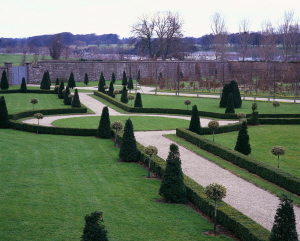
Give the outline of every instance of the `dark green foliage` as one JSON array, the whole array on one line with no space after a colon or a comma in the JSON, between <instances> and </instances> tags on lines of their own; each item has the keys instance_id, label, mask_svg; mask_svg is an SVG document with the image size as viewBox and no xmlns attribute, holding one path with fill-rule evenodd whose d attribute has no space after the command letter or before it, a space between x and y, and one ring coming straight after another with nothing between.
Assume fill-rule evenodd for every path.
<instances>
[{"instance_id":1,"label":"dark green foliage","mask_svg":"<svg viewBox=\"0 0 300 241\"><path fill-rule=\"evenodd\" d=\"M0 128L9 128L10 126L10 124L8 116L8 112L4 96L1 96L0 99Z\"/></svg>"},{"instance_id":2,"label":"dark green foliage","mask_svg":"<svg viewBox=\"0 0 300 241\"><path fill-rule=\"evenodd\" d=\"M235 113L234 106L233 94L231 93L229 93L226 107L225 113Z\"/></svg>"},{"instance_id":3,"label":"dark green foliage","mask_svg":"<svg viewBox=\"0 0 300 241\"><path fill-rule=\"evenodd\" d=\"M247 122L245 121L244 120L241 126L241 128L239 131L236 143L234 150L235 150L245 155L249 155L251 152L251 146L249 142L249 137L247 127Z\"/></svg>"},{"instance_id":4,"label":"dark green foliage","mask_svg":"<svg viewBox=\"0 0 300 241\"><path fill-rule=\"evenodd\" d=\"M240 108L242 104L242 102L239 90L238 85L236 81L232 81L229 83L224 85L222 93L222 96L220 102L219 107L224 108L227 106L227 101L230 93L232 93L233 96L234 108Z\"/></svg>"},{"instance_id":5,"label":"dark green foliage","mask_svg":"<svg viewBox=\"0 0 300 241\"><path fill-rule=\"evenodd\" d=\"M105 91L104 85L105 87L105 81L102 71L100 77L98 84L98 91L103 93L107 93Z\"/></svg>"},{"instance_id":6,"label":"dark green foliage","mask_svg":"<svg viewBox=\"0 0 300 241\"><path fill-rule=\"evenodd\" d=\"M192 114L190 123L189 130L198 134L201 134L201 126L199 114L198 110L196 105L194 105L192 109Z\"/></svg>"},{"instance_id":7,"label":"dark green foliage","mask_svg":"<svg viewBox=\"0 0 300 241\"><path fill-rule=\"evenodd\" d=\"M134 137L133 125L131 119L127 119L125 124L123 138L122 143L120 149L119 156L121 160L128 162L136 162L138 157L138 151L135 136Z\"/></svg>"},{"instance_id":8,"label":"dark green foliage","mask_svg":"<svg viewBox=\"0 0 300 241\"><path fill-rule=\"evenodd\" d=\"M46 90L50 90L51 83L50 78L49 72L47 71L45 71L43 75L43 77L40 85L40 89Z\"/></svg>"},{"instance_id":9,"label":"dark green foliage","mask_svg":"<svg viewBox=\"0 0 300 241\"><path fill-rule=\"evenodd\" d=\"M71 72L68 80L68 84L69 88L74 89L72 88L76 87L76 85L73 72Z\"/></svg>"},{"instance_id":10,"label":"dark green foliage","mask_svg":"<svg viewBox=\"0 0 300 241\"><path fill-rule=\"evenodd\" d=\"M128 83L127 80L126 72L124 71L123 70L122 84L122 86L127 86Z\"/></svg>"},{"instance_id":11,"label":"dark green foliage","mask_svg":"<svg viewBox=\"0 0 300 241\"><path fill-rule=\"evenodd\" d=\"M127 87L130 91L131 90L134 88L133 83L133 81L131 77L130 77L128 81Z\"/></svg>"},{"instance_id":12,"label":"dark green foliage","mask_svg":"<svg viewBox=\"0 0 300 241\"><path fill-rule=\"evenodd\" d=\"M123 86L123 88L121 98L121 102L125 103L126 105L128 102L128 98L127 93L128 95L128 91L126 87L127 86Z\"/></svg>"},{"instance_id":13,"label":"dark green foliage","mask_svg":"<svg viewBox=\"0 0 300 241\"><path fill-rule=\"evenodd\" d=\"M75 91L74 96L72 102L72 107L81 107L80 99L79 98L78 91L76 88Z\"/></svg>"},{"instance_id":14,"label":"dark green foliage","mask_svg":"<svg viewBox=\"0 0 300 241\"><path fill-rule=\"evenodd\" d=\"M27 91L27 87L25 78L23 76L20 88L20 92L22 93L26 93Z\"/></svg>"},{"instance_id":15,"label":"dark green foliage","mask_svg":"<svg viewBox=\"0 0 300 241\"><path fill-rule=\"evenodd\" d=\"M102 110L102 114L100 120L98 128L96 135L96 136L100 138L104 138L108 139L112 138L112 131L110 125L111 124L110 122L109 111L107 106L104 106Z\"/></svg>"},{"instance_id":16,"label":"dark green foliage","mask_svg":"<svg viewBox=\"0 0 300 241\"><path fill-rule=\"evenodd\" d=\"M54 92L54 94L58 94L59 88L55 88L60 85L59 83L59 79L57 78L56 78Z\"/></svg>"},{"instance_id":17,"label":"dark green foliage","mask_svg":"<svg viewBox=\"0 0 300 241\"><path fill-rule=\"evenodd\" d=\"M270 239L268 240L273 241L298 241L298 237L296 227L295 215L293 207L293 200L284 195L280 198L280 203L275 215L274 222L271 232Z\"/></svg>"},{"instance_id":18,"label":"dark green foliage","mask_svg":"<svg viewBox=\"0 0 300 241\"><path fill-rule=\"evenodd\" d=\"M59 80L60 79L56 78L55 85L60 85Z\"/></svg>"},{"instance_id":19,"label":"dark green foliage","mask_svg":"<svg viewBox=\"0 0 300 241\"><path fill-rule=\"evenodd\" d=\"M140 70L138 70L137 78L136 81L139 82L141 77L140 74Z\"/></svg>"},{"instance_id":20,"label":"dark green foliage","mask_svg":"<svg viewBox=\"0 0 300 241\"><path fill-rule=\"evenodd\" d=\"M9 89L9 83L7 77L7 75L5 69L2 73L0 84L0 86L1 90L5 90Z\"/></svg>"},{"instance_id":21,"label":"dark green foliage","mask_svg":"<svg viewBox=\"0 0 300 241\"><path fill-rule=\"evenodd\" d=\"M64 83L62 82L61 81L60 86L58 92L58 98L60 99L64 99L64 92L63 94L64 87Z\"/></svg>"},{"instance_id":22,"label":"dark green foliage","mask_svg":"<svg viewBox=\"0 0 300 241\"><path fill-rule=\"evenodd\" d=\"M85 226L83 230L83 234L81 237L81 241L108 241L107 232L104 225L103 224L103 213L100 211L96 211L86 216L85 217Z\"/></svg>"},{"instance_id":23,"label":"dark green foliage","mask_svg":"<svg viewBox=\"0 0 300 241\"><path fill-rule=\"evenodd\" d=\"M116 81L115 73L113 72L112 74L111 81L114 85Z\"/></svg>"},{"instance_id":24,"label":"dark green foliage","mask_svg":"<svg viewBox=\"0 0 300 241\"><path fill-rule=\"evenodd\" d=\"M138 92L136 95L136 97L134 103L134 107L143 107L141 96L142 95Z\"/></svg>"},{"instance_id":25,"label":"dark green foliage","mask_svg":"<svg viewBox=\"0 0 300 241\"><path fill-rule=\"evenodd\" d=\"M86 74L85 72L84 80L84 84L87 85L88 85L89 81L87 72Z\"/></svg>"},{"instance_id":26,"label":"dark green foliage","mask_svg":"<svg viewBox=\"0 0 300 241\"><path fill-rule=\"evenodd\" d=\"M253 103L252 104L252 108L251 106L252 112L252 113L249 119L249 124L252 125L259 125L260 121L259 122L259 117L257 109L258 107L257 108L257 103L255 102Z\"/></svg>"},{"instance_id":27,"label":"dark green foliage","mask_svg":"<svg viewBox=\"0 0 300 241\"><path fill-rule=\"evenodd\" d=\"M64 104L67 105L71 105L72 98L71 100L70 96L69 98L70 92L69 86L67 86L65 91L64 94Z\"/></svg>"},{"instance_id":28,"label":"dark green foliage","mask_svg":"<svg viewBox=\"0 0 300 241\"><path fill-rule=\"evenodd\" d=\"M115 97L114 90L114 86L112 81L111 81L109 86L108 95L114 98Z\"/></svg>"},{"instance_id":29,"label":"dark green foliage","mask_svg":"<svg viewBox=\"0 0 300 241\"><path fill-rule=\"evenodd\" d=\"M160 195L164 198L166 202L173 203L180 203L184 204L187 203L187 199L186 186L184 185L183 178L183 173L181 167L181 163L179 150L177 145L173 144L171 144L169 153L166 162L167 163L166 168L164 173L159 191L159 195Z\"/></svg>"}]
</instances>

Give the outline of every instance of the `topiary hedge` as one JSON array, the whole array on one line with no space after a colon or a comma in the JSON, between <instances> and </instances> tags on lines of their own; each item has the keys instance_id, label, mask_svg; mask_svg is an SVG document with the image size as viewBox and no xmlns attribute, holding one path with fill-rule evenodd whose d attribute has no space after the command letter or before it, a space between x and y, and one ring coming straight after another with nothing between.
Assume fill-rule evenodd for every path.
<instances>
[{"instance_id":1,"label":"topiary hedge","mask_svg":"<svg viewBox=\"0 0 300 241\"><path fill-rule=\"evenodd\" d=\"M300 195L300 188L299 190L300 182L300 178L296 177L277 168L264 163L258 161L250 157L233 150L222 145L211 141L201 136L182 128L180 129L176 129L176 135L209 152L222 158L263 178L271 182L276 184L285 189L295 194Z\"/></svg>"}]
</instances>

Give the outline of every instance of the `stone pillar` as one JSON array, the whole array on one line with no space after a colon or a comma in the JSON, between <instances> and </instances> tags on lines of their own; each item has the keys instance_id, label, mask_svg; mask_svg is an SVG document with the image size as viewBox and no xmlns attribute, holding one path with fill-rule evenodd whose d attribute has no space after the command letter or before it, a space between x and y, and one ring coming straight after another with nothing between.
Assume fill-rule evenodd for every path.
<instances>
[{"instance_id":1,"label":"stone pillar","mask_svg":"<svg viewBox=\"0 0 300 241\"><path fill-rule=\"evenodd\" d=\"M4 62L6 68L6 72L9 84L10 85L12 85L13 80L12 77L13 79L12 74L12 63L10 62Z\"/></svg>"},{"instance_id":2,"label":"stone pillar","mask_svg":"<svg viewBox=\"0 0 300 241\"><path fill-rule=\"evenodd\" d=\"M32 63L30 62L26 62L25 64L27 68L27 84L31 83L32 77Z\"/></svg>"}]
</instances>

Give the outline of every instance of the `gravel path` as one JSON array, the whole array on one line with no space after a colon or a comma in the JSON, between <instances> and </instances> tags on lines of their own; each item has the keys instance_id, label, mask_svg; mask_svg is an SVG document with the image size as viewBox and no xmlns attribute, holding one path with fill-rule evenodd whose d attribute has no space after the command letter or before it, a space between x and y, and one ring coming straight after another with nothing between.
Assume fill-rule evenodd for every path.
<instances>
[{"instance_id":1,"label":"gravel path","mask_svg":"<svg viewBox=\"0 0 300 241\"><path fill-rule=\"evenodd\" d=\"M179 147L182 163L183 172L201 185L205 186L211 183L216 183L224 185L227 189L227 195L224 201L266 228L271 230L279 201L278 197L248 182L202 157L181 146ZM169 131L139 131L135 132L135 136L138 142L145 146L152 145L156 146L158 149L158 154L161 158L166 159L169 151L169 146L173 142L162 135L167 134L175 134L175 130L171 130ZM105 105L91 97L87 93L81 92L80 95L80 101L96 113L96 115L101 115L102 109ZM41 125L49 125L50 127L53 121L60 118L69 118L87 116L96 116L94 115L73 115L71 116L55 116L45 117L40 122ZM294 207L296 218L298 235L300 233L300 208ZM113 109L109 108L110 115L131 115L129 114L121 114ZM201 118L201 126L206 126L210 119ZM36 124L36 119L30 119L23 122ZM143 92L149 92L152 88L142 87ZM190 119L190 117L174 116L166 116L173 118L186 118ZM220 121L221 126L229 122L227 121Z\"/></svg>"}]
</instances>

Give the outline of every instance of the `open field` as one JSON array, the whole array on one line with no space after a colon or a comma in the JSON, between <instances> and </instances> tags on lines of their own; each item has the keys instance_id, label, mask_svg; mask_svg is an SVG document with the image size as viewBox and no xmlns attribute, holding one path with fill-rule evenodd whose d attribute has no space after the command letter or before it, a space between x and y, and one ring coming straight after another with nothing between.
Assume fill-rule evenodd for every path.
<instances>
[{"instance_id":1,"label":"open field","mask_svg":"<svg viewBox=\"0 0 300 241\"><path fill-rule=\"evenodd\" d=\"M134 127L134 131L142 131L163 130L169 130L179 128L189 128L189 120L178 119L172 118L163 117L141 116L130 116L110 116L110 122L117 121L122 121L124 126L127 119L130 118L132 121ZM55 126L63 127L82 128L93 128L97 129L99 124L100 119L99 115L94 117L81 117L62 119L57 120L52 123Z\"/></svg>"},{"instance_id":2,"label":"open field","mask_svg":"<svg viewBox=\"0 0 300 241\"><path fill-rule=\"evenodd\" d=\"M3 66L4 64L4 62L12 62L13 64L13 66L17 66L21 65L23 58L23 54L0 54L0 65ZM25 62L30 62L34 61L34 55L29 55L29 53L26 57ZM44 56L45 59L51 59L51 57L49 56ZM42 56L39 56L38 59L41 60L42 58Z\"/></svg>"},{"instance_id":3,"label":"open field","mask_svg":"<svg viewBox=\"0 0 300 241\"><path fill-rule=\"evenodd\" d=\"M206 236L202 233L212 229L213 225L209 223L193 210L183 205L172 205L156 202L160 181L146 178L147 172L142 166L134 163L124 163L118 162L118 148L114 148L112 140L105 140L92 137L80 137L45 135L40 135L12 130L0 129L1 137L0 141L1 149L6 151L0 153L0 191L1 204L0 209L1 220L0 224L1 241L12 240L18 241L29 240L79 240L84 226L84 216L96 210L103 211L105 224L108 231L109 241L134 240L181 240L231 240L223 236L213 237Z\"/></svg>"},{"instance_id":4,"label":"open field","mask_svg":"<svg viewBox=\"0 0 300 241\"><path fill-rule=\"evenodd\" d=\"M277 167L277 156L271 155L271 150L273 146L278 145L285 147L286 151L286 154L280 157L280 169L284 171L292 174L300 178L300 170L299 151L300 139L299 141L300 125L262 125L260 126L248 126L248 132L252 151L250 155L248 155L252 157L259 161L264 162L272 166ZM232 149L234 149L237 140L238 132L234 132L219 134L215 135L215 142L219 143ZM211 136L203 136L209 139L211 139Z\"/></svg>"}]
</instances>

